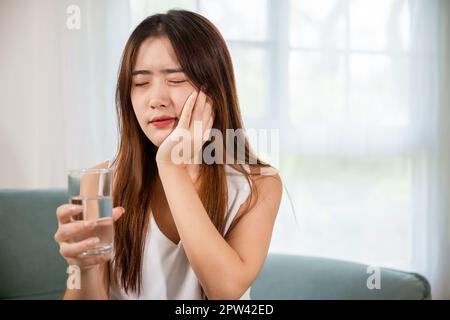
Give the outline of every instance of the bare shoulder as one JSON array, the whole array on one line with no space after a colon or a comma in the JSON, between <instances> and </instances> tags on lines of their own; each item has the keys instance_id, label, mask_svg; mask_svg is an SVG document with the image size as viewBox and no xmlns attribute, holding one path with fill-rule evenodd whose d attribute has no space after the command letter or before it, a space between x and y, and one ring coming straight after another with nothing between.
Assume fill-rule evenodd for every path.
<instances>
[{"instance_id":1,"label":"bare shoulder","mask_svg":"<svg viewBox=\"0 0 450 320\"><path fill-rule=\"evenodd\" d=\"M109 164L109 163L108 159L107 161L102 162L93 166L92 169L104 169L108 168Z\"/></svg>"},{"instance_id":2,"label":"bare shoulder","mask_svg":"<svg viewBox=\"0 0 450 320\"><path fill-rule=\"evenodd\" d=\"M238 211L238 215L244 214L245 207L249 206L251 208L263 206L268 206L273 209L268 211L275 215L276 215L278 211L277 209L281 200L283 187L281 178L276 169L269 167L257 167L255 166L250 169L251 174L249 177L252 184L251 197L250 195Z\"/></svg>"},{"instance_id":3,"label":"bare shoulder","mask_svg":"<svg viewBox=\"0 0 450 320\"><path fill-rule=\"evenodd\" d=\"M253 167L251 172L252 174L250 178L254 186L257 190L267 194L267 193L276 195L279 194L281 195L282 189L282 182L281 178L276 169L269 167Z\"/></svg>"},{"instance_id":4,"label":"bare shoulder","mask_svg":"<svg viewBox=\"0 0 450 320\"><path fill-rule=\"evenodd\" d=\"M95 175L91 175L93 176L87 176L83 178L83 182L80 187L84 192L96 192L96 191L98 187L98 181ZM110 161L106 161L101 163L100 163L92 167L89 168L91 169L104 169L108 168L109 162Z\"/></svg>"},{"instance_id":5,"label":"bare shoulder","mask_svg":"<svg viewBox=\"0 0 450 320\"><path fill-rule=\"evenodd\" d=\"M251 191L245 202L242 203L235 217L236 222L244 215L260 216L255 218L257 219L264 218L268 224L273 223L278 213L279 206L281 201L283 187L281 177L275 169L271 168L259 168L255 166L250 168ZM264 215L260 214L264 211Z\"/></svg>"}]
</instances>

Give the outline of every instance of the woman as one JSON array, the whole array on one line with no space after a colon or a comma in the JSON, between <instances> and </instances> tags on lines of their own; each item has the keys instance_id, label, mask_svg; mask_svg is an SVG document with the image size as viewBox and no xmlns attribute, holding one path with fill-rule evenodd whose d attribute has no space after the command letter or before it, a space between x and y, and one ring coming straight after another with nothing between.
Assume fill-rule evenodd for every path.
<instances>
[{"instance_id":1,"label":"woman","mask_svg":"<svg viewBox=\"0 0 450 320\"><path fill-rule=\"evenodd\" d=\"M249 299L251 285L260 271L267 255L273 228L281 199L282 185L278 174L261 174L261 169L267 170L270 166L260 161L251 151L246 137L241 133L237 135L238 150L244 150L236 156L224 139L211 136L211 129L224 133L229 129L243 129L238 103L231 59L224 40L213 24L199 14L182 10L172 10L164 14L156 14L145 19L132 33L125 47L121 63L116 95L120 137L119 149L114 161L100 164L95 168L113 166L115 174L114 183L114 253L79 258L80 253L95 246L90 239L76 242L72 240L93 226L70 221L71 216L80 212L80 208L66 204L57 209L59 226L54 238L59 243L61 254L70 265L79 265L81 270L81 289L67 289L64 299ZM212 149L213 161L205 160L206 151ZM180 146L179 137L182 141L181 152L173 152Z\"/></svg>"}]
</instances>

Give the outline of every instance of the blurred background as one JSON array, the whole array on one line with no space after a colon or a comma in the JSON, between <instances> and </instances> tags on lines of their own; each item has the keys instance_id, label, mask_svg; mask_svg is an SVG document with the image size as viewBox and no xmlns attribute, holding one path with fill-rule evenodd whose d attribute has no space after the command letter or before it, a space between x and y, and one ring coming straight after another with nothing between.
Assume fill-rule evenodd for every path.
<instances>
[{"instance_id":1,"label":"blurred background","mask_svg":"<svg viewBox=\"0 0 450 320\"><path fill-rule=\"evenodd\" d=\"M277 162L285 185L282 203L272 242L272 251L330 257L419 272L425 275L431 283L434 298L450 298L450 0L128 0L0 0L0 188L38 189L45 188L66 188L67 169L89 167L115 155L118 140L114 102L114 90L121 53L128 36L135 26L148 15L174 8L182 8L198 12L211 20L223 34L231 50L245 127L255 129L279 129L279 150ZM73 20L77 15L80 19L78 26Z\"/></svg>"}]
</instances>

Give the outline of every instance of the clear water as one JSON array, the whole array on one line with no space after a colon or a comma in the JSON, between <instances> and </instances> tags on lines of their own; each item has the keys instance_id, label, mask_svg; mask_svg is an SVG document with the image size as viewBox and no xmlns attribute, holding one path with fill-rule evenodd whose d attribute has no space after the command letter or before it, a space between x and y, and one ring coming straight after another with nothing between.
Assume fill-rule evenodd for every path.
<instances>
[{"instance_id":1,"label":"clear water","mask_svg":"<svg viewBox=\"0 0 450 320\"><path fill-rule=\"evenodd\" d=\"M73 221L88 220L96 220L97 224L94 229L86 234L85 233L81 239L74 239L77 241L92 237L98 237L100 240L96 247L85 252L81 255L88 256L111 252L113 243L113 226L112 211L113 205L111 197L91 197L79 196L75 197L72 197L71 202L73 204L83 206L83 212L72 217Z\"/></svg>"}]
</instances>

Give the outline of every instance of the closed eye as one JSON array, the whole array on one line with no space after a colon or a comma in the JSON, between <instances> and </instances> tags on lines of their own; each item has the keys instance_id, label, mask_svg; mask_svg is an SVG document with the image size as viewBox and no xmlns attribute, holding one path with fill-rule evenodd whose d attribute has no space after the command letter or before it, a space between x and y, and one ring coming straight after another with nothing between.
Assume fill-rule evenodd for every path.
<instances>
[{"instance_id":1,"label":"closed eye","mask_svg":"<svg viewBox=\"0 0 450 320\"><path fill-rule=\"evenodd\" d=\"M186 82L186 80L177 80L179 81L175 80L170 80L169 83L176 84L180 84Z\"/></svg>"},{"instance_id":2,"label":"closed eye","mask_svg":"<svg viewBox=\"0 0 450 320\"><path fill-rule=\"evenodd\" d=\"M134 85L135 87L139 87L144 86L148 84L148 82L143 82L145 83L135 83Z\"/></svg>"}]
</instances>

